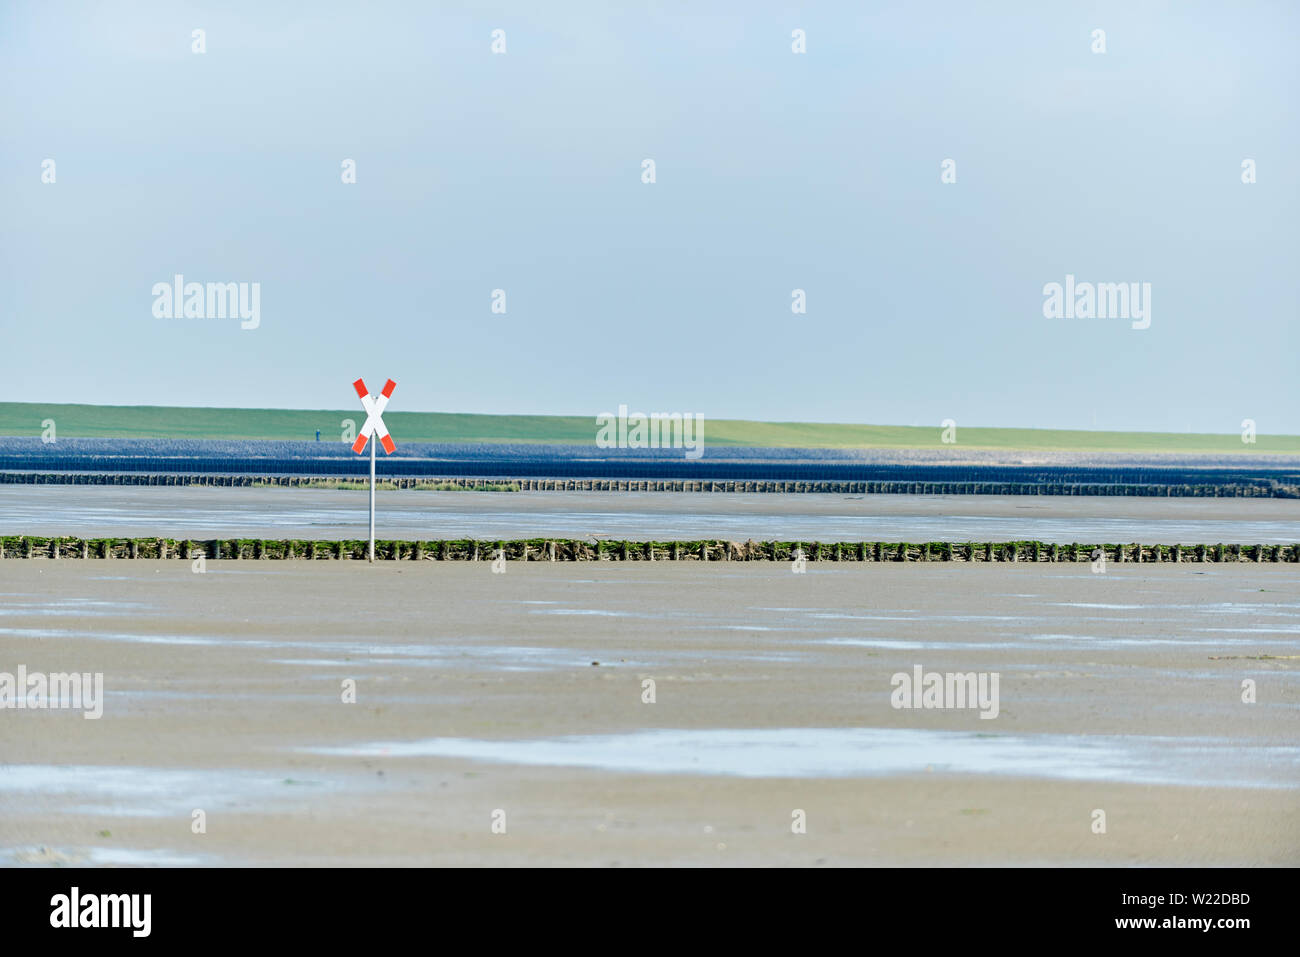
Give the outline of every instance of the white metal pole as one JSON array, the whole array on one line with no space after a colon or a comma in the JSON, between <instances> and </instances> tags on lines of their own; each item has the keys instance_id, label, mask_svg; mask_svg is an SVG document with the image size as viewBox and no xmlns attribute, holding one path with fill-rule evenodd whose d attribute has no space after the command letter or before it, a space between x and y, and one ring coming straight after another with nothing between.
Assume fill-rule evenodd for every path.
<instances>
[{"instance_id":1,"label":"white metal pole","mask_svg":"<svg viewBox=\"0 0 1300 957\"><path fill-rule=\"evenodd\" d=\"M375 559L375 473L376 452L375 447L378 441L378 433L370 437L370 485L369 508L369 562L373 563Z\"/></svg>"}]
</instances>

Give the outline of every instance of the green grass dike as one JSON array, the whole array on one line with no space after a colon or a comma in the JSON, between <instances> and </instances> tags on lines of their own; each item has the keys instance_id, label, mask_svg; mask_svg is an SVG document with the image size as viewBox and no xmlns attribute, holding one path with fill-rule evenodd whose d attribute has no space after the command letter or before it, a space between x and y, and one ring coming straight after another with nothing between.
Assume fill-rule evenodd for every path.
<instances>
[{"instance_id":1,"label":"green grass dike","mask_svg":"<svg viewBox=\"0 0 1300 957\"><path fill-rule=\"evenodd\" d=\"M341 441L344 420L351 420L359 427L365 416L359 409L325 410L194 408L158 406L113 406L0 402L0 436L40 436L46 419L54 419L58 437L314 441L318 429L323 441ZM1300 454L1300 436L1259 434L1253 444L1244 443L1240 434L1163 433L964 427L957 434L960 449L1087 452L1205 454ZM440 443L537 443L595 446L595 416L493 415L458 413L388 411L384 419L398 441ZM940 426L927 427L705 419L704 440L707 445L841 449L945 449Z\"/></svg>"}]
</instances>

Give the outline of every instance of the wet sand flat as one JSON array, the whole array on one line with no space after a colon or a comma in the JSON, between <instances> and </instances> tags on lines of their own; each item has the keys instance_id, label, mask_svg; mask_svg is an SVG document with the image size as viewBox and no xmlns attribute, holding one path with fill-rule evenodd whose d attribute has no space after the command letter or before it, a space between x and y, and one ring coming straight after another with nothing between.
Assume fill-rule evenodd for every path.
<instances>
[{"instance_id":1,"label":"wet sand flat","mask_svg":"<svg viewBox=\"0 0 1300 957\"><path fill-rule=\"evenodd\" d=\"M384 538L431 539L605 538L635 540L692 540L702 538L820 541L994 541L1101 542L1291 544L1300 541L1300 500L1025 496L954 496L694 493L479 492L408 490L378 491L378 534ZM6 534L142 537L341 539L363 537L368 533L368 491L331 489L69 486L0 485L0 509Z\"/></svg>"},{"instance_id":2,"label":"wet sand flat","mask_svg":"<svg viewBox=\"0 0 1300 957\"><path fill-rule=\"evenodd\" d=\"M0 562L0 670L103 672L107 699L99 721L71 711L0 711L0 863L273 864L1293 864L1300 862L1300 661L1300 582L1291 566L1127 566L1093 576L1086 566L812 566L801 576L782 565L511 564L499 575L488 565L210 562L201 576L181 562ZM921 665L926 671L999 673L998 717L983 720L976 709L894 709L890 676ZM191 833L193 810L206 812L206 834ZM356 703L341 701L344 680L356 681ZM1257 702L1242 703L1244 679L1255 682ZM1106 812L1106 833L1093 833L1094 811ZM806 815L807 833L791 833L796 811ZM493 833L494 812L504 812L505 833Z\"/></svg>"}]
</instances>

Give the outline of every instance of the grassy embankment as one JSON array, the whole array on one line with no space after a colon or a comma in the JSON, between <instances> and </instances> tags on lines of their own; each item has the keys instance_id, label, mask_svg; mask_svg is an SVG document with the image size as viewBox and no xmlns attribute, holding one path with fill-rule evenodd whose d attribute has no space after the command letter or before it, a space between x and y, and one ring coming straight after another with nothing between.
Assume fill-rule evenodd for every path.
<instances>
[{"instance_id":1,"label":"grassy embankment","mask_svg":"<svg viewBox=\"0 0 1300 957\"><path fill-rule=\"evenodd\" d=\"M78 405L0 402L0 436L40 436L44 419L54 419L58 437L312 441L320 429L323 441L340 441L342 420L350 419L359 426L365 417L358 409L333 411ZM1028 451L1213 454L1300 454L1300 436L1260 434L1254 444L1243 443L1239 434L1155 433L960 427L957 435L961 448ZM594 416L520 416L395 411L385 413L385 421L399 441L461 443L545 443L595 446ZM941 428L817 423L785 423L705 419L704 440L711 446L835 448L942 449Z\"/></svg>"}]
</instances>

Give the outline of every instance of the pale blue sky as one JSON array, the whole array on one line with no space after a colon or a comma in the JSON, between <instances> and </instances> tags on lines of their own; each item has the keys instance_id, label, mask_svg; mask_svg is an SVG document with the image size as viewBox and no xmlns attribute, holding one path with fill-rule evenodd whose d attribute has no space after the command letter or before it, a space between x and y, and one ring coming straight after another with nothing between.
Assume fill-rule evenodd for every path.
<instances>
[{"instance_id":1,"label":"pale blue sky","mask_svg":"<svg viewBox=\"0 0 1300 957\"><path fill-rule=\"evenodd\" d=\"M5 2L0 5L0 308L7 400L350 408L353 378L398 381L391 409L594 415L620 405L725 418L1090 428L1233 432L1247 416L1264 432L1300 433L1297 314L1300 7L1292 3L519 3ZM1152 327L1138 332L1122 321L1044 319L1042 286L1070 274L1083 280L1152 283ZM261 282L261 328L242 332L232 320L155 319L150 288L180 272L189 280ZM492 289L507 290L507 315L489 312ZM342 159L357 160L357 185L340 183ZM793 288L807 290L808 314L790 313ZM1257 160L1258 184L1242 185L1240 162ZM940 163L956 159L958 183L940 184ZM807 31L808 54L791 54L792 29ZM506 30L508 54L489 52L494 28ZM206 29L207 53L190 53L192 29ZM641 161L656 160L657 184L641 183ZM41 183L43 159L57 161L57 183ZM1106 30L1107 53L1090 52L1095 28Z\"/></svg>"}]
</instances>

